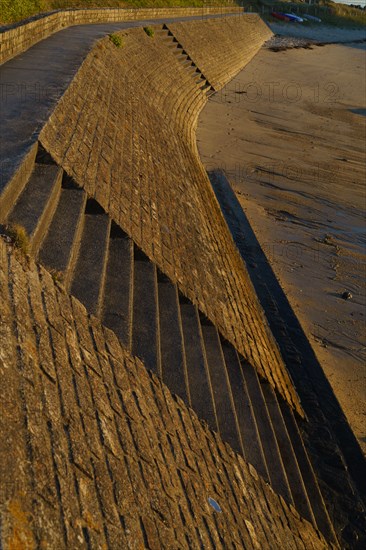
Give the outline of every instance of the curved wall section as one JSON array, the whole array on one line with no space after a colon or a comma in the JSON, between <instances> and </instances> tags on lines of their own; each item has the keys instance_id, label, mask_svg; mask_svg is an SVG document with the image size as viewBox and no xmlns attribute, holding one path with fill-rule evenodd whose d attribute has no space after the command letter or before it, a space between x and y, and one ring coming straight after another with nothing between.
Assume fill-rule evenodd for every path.
<instances>
[{"instance_id":1,"label":"curved wall section","mask_svg":"<svg viewBox=\"0 0 366 550\"><path fill-rule=\"evenodd\" d=\"M169 24L169 28L179 42L185 45L187 51L209 81L215 90L219 90L244 67L243 66L258 52L258 38L263 41L272 37L272 32L258 14L240 14L235 17L214 20L210 21L209 27L210 31L202 33L202 21L193 21L188 25L181 22Z\"/></svg>"},{"instance_id":2,"label":"curved wall section","mask_svg":"<svg viewBox=\"0 0 366 550\"><path fill-rule=\"evenodd\" d=\"M180 290L196 304L250 363L264 376L301 415L302 409L256 296L241 258L235 246L197 153L194 135L196 120L212 87L210 82L195 61L199 51L199 42L190 38L199 30L196 23L187 22L179 25L179 40L168 27L157 27L153 38L146 35L142 29L133 29L121 33L124 46L118 49L106 38L97 45L87 58L40 135L41 143L63 169L98 202L160 269L179 285ZM213 80L222 84L236 71L245 66L268 37L270 32L264 23L251 24L251 16L242 16L220 21L200 21L199 36L205 52L214 51L205 67ZM214 53L220 49L220 40L226 55L218 58L215 70ZM227 40L228 30L240 38L237 42ZM252 45L248 49L242 48L245 43ZM223 74L223 62L228 68Z\"/></svg>"}]
</instances>

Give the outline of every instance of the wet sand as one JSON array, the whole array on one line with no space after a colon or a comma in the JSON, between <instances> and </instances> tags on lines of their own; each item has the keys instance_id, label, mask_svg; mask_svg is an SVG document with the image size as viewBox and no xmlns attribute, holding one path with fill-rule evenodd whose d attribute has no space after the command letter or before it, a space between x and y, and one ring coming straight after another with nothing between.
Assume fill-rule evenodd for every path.
<instances>
[{"instance_id":1,"label":"wet sand","mask_svg":"<svg viewBox=\"0 0 366 550\"><path fill-rule=\"evenodd\" d=\"M366 35L365 28L361 27L357 28L343 28L316 23L308 24L293 24L272 21L269 25L272 31L278 36L287 36L293 39L305 38L317 42L335 42L339 43L344 42L350 42L354 40L366 40Z\"/></svg>"},{"instance_id":2,"label":"wet sand","mask_svg":"<svg viewBox=\"0 0 366 550\"><path fill-rule=\"evenodd\" d=\"M364 98L366 93L364 44L315 46L311 49L293 49L276 52L264 48L242 72L223 90L212 97L201 115L197 136L199 152L207 170L223 169L293 309L296 313L341 406L364 452L366 448L366 419L365 264L365 202L365 137L366 123ZM346 300L341 297L345 291L353 296Z\"/></svg>"}]
</instances>

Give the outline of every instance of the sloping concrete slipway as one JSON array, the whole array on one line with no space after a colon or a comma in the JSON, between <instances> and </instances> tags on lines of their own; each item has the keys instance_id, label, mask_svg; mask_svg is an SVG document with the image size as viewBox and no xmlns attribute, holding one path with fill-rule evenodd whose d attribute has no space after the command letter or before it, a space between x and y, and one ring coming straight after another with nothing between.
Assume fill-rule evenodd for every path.
<instances>
[{"instance_id":1,"label":"sloping concrete slipway","mask_svg":"<svg viewBox=\"0 0 366 550\"><path fill-rule=\"evenodd\" d=\"M272 33L257 15L234 14L181 20L119 22L69 27L57 33L61 25L102 20L85 9L82 22L62 12L31 23L32 27L6 30L6 57L17 53L16 29L22 50L51 34L1 67L2 102L0 223L4 224L0 241L0 291L1 485L2 543L5 548L317 548L362 546L363 503L337 441L327 424L338 457L337 476L343 481L334 511L335 494L321 458L314 454L307 433L307 415L272 333L197 152L195 134L198 116L211 94L219 90L252 59ZM114 42L106 34L113 32L120 39Z\"/></svg>"}]
</instances>

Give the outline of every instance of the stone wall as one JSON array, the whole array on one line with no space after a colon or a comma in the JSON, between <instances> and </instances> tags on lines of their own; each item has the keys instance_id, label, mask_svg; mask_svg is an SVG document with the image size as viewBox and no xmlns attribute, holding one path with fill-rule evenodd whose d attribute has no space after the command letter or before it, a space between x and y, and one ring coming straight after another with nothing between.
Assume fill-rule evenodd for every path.
<instances>
[{"instance_id":1,"label":"stone wall","mask_svg":"<svg viewBox=\"0 0 366 550\"><path fill-rule=\"evenodd\" d=\"M5 549L122 548L180 549L265 548L323 549L328 547L322 536L266 484L250 466L201 423L193 411L189 409L135 358L123 349L113 333L105 328L55 282L49 273L0 239L0 390L1 415L0 475L1 547ZM209 502L210 497L221 507L217 512Z\"/></svg>"},{"instance_id":2,"label":"stone wall","mask_svg":"<svg viewBox=\"0 0 366 550\"><path fill-rule=\"evenodd\" d=\"M209 14L241 13L243 8L231 7L213 7L211 8L190 8L124 9L113 8L95 9L74 9L57 11L35 17L30 20L1 29L0 36L0 64L23 52L41 40L69 26L75 25L148 19L194 16L203 16Z\"/></svg>"},{"instance_id":3,"label":"stone wall","mask_svg":"<svg viewBox=\"0 0 366 550\"><path fill-rule=\"evenodd\" d=\"M40 135L40 141L63 169L99 203L148 256L207 316L240 352L281 394L301 414L299 401L256 296L242 260L234 244L204 169L197 155L194 130L197 117L207 98L192 76L157 34L151 39L140 28L121 32L124 48L117 48L106 38L97 45L87 58ZM245 52L240 41L227 52L226 61L229 67L236 65L237 69L249 62L269 34L266 26L246 25L246 17L232 17L231 32L242 33L242 24L248 41L255 45ZM217 21L201 21L200 35L208 48L219 40L216 34ZM182 47L189 50L191 44L188 40Z\"/></svg>"}]
</instances>

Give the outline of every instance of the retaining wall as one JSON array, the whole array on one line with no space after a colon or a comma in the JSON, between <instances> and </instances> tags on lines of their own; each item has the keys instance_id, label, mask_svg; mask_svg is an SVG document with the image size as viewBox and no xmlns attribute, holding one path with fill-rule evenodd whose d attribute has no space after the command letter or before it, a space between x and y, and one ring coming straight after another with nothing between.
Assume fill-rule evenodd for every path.
<instances>
[{"instance_id":1,"label":"retaining wall","mask_svg":"<svg viewBox=\"0 0 366 550\"><path fill-rule=\"evenodd\" d=\"M116 8L92 9L78 9L62 10L40 15L24 22L0 29L0 64L23 52L41 40L69 26L85 24L90 24L108 22L131 21L135 20L195 16L203 16L211 14L241 13L244 9L235 7L214 7L212 8L172 8L120 9Z\"/></svg>"},{"instance_id":2,"label":"retaining wall","mask_svg":"<svg viewBox=\"0 0 366 550\"><path fill-rule=\"evenodd\" d=\"M151 39L140 28L121 32L124 48L117 48L106 38L90 54L41 133L40 140L43 146L74 180L96 199L111 216L159 268L178 284L182 292L196 304L240 352L283 396L302 415L299 401L256 296L245 267L230 234L204 169L198 157L194 135L196 120L207 98L185 67L157 34ZM244 67L268 37L268 28L262 21L252 26L250 16L232 17L231 32L243 33L252 45L249 50L243 49L243 41L234 42L226 57L227 67ZM208 20L200 22L200 37L208 50L211 44L215 51L222 35L216 36L217 21ZM182 40L182 47L189 52L190 42ZM223 79L220 59L218 69Z\"/></svg>"}]
</instances>

